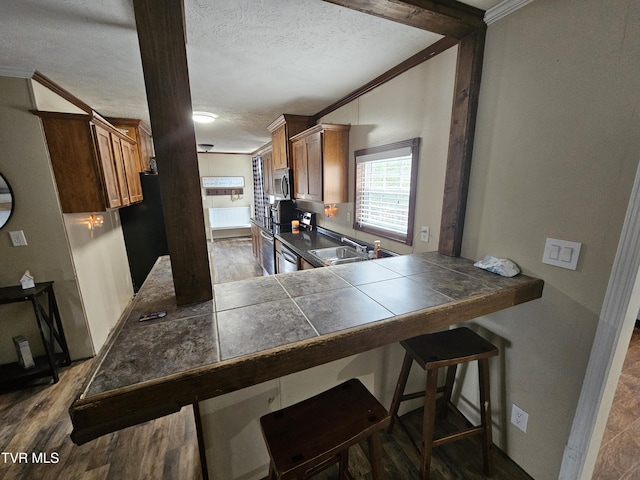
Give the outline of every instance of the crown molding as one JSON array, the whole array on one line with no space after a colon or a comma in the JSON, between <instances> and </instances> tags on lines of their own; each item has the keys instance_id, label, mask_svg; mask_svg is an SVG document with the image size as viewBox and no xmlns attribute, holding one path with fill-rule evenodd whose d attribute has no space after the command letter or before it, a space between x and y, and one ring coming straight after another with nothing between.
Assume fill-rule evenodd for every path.
<instances>
[{"instance_id":1,"label":"crown molding","mask_svg":"<svg viewBox=\"0 0 640 480\"><path fill-rule=\"evenodd\" d=\"M521 8L526 5L534 1L535 0L504 0L504 1L486 11L484 18L485 23L489 25L497 21Z\"/></svg>"},{"instance_id":2,"label":"crown molding","mask_svg":"<svg viewBox=\"0 0 640 480\"><path fill-rule=\"evenodd\" d=\"M34 69L28 69L12 67L0 65L0 76L6 77L21 78L27 79L32 77L35 71Z\"/></svg>"}]
</instances>

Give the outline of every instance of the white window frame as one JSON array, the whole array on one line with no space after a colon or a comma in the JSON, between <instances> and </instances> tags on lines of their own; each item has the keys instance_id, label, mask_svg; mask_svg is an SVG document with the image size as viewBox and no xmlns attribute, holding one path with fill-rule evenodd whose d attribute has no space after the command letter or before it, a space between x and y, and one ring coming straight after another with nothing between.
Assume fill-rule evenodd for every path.
<instances>
[{"instance_id":1,"label":"white window frame","mask_svg":"<svg viewBox=\"0 0 640 480\"><path fill-rule=\"evenodd\" d=\"M358 150L354 153L356 171L355 176L354 229L403 243L412 246L413 240L417 177L421 138L414 138L400 142ZM396 177L382 173L384 168L402 168Z\"/></svg>"}]
</instances>

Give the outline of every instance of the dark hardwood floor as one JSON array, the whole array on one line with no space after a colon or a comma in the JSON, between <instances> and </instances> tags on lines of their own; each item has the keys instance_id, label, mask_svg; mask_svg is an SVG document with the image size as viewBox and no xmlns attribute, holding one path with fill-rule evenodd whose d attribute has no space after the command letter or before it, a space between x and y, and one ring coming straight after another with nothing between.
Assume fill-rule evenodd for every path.
<instances>
[{"instance_id":1,"label":"dark hardwood floor","mask_svg":"<svg viewBox=\"0 0 640 480\"><path fill-rule=\"evenodd\" d=\"M185 479L201 480L199 456L192 407L185 407L178 413L107 435L81 446L76 446L69 438L72 429L68 409L79 390L90 366L92 360L78 361L60 371L60 381L56 384L42 384L0 394L0 448L3 453L0 457L0 478L4 480L60 480ZM12 461L10 454L16 459L21 453L27 455L27 461ZM34 463L33 453L41 463Z\"/></svg>"},{"instance_id":2,"label":"dark hardwood floor","mask_svg":"<svg viewBox=\"0 0 640 480\"><path fill-rule=\"evenodd\" d=\"M0 394L0 451L7 454L0 455L0 480L109 480L136 479L198 480L202 479L192 407L185 407L178 413L107 435L81 446L74 445L69 438L71 430L68 408L78 392L90 366L91 359L74 363L61 371L59 383L39 385ZM478 438L472 438L435 448L434 452L431 479L436 480L450 479L471 480L485 478L482 474L482 457ZM260 269L254 267L250 239L216 240L211 247L217 272L217 283L261 275ZM400 428L396 427L392 435L383 435L384 465L387 479L407 480L418 479L419 458L409 439ZM497 471L494 480L530 480L529 476L521 470L503 454L495 450ZM370 479L365 443L352 449L350 457L350 468L354 477L359 480ZM419 438L422 411L418 410L405 415L413 435ZM438 424L445 432L459 424L459 419L451 418ZM334 480L337 472L332 468L316 476L317 480ZM11 462L10 454L27 453L30 462ZM32 453L45 454L51 463L32 463Z\"/></svg>"},{"instance_id":3,"label":"dark hardwood floor","mask_svg":"<svg viewBox=\"0 0 640 480\"><path fill-rule=\"evenodd\" d=\"M210 260L213 266L214 278L214 284L224 283L262 275L262 270L255 260L252 253L251 237L236 237L234 238L217 239L208 243L210 255Z\"/></svg>"}]
</instances>

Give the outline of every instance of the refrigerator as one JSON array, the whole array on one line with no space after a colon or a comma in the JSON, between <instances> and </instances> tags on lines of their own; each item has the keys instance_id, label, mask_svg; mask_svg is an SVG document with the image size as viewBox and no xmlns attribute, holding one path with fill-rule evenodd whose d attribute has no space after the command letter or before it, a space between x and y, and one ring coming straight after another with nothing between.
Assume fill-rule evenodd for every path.
<instances>
[{"instance_id":1,"label":"refrigerator","mask_svg":"<svg viewBox=\"0 0 640 480\"><path fill-rule=\"evenodd\" d=\"M137 293L156 261L158 257L169 254L158 179L158 174L148 173L140 173L143 196L143 202L119 209L121 223L134 290Z\"/></svg>"}]
</instances>

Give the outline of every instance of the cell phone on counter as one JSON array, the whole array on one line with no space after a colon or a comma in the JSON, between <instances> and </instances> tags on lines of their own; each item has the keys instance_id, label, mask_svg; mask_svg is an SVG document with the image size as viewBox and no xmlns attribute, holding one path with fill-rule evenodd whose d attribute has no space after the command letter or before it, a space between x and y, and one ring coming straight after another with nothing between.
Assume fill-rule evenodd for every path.
<instances>
[{"instance_id":1,"label":"cell phone on counter","mask_svg":"<svg viewBox=\"0 0 640 480\"><path fill-rule=\"evenodd\" d=\"M165 311L157 311L159 312L154 312L146 314L142 314L139 319L139 322L142 322L161 318L165 317L168 313Z\"/></svg>"}]
</instances>

